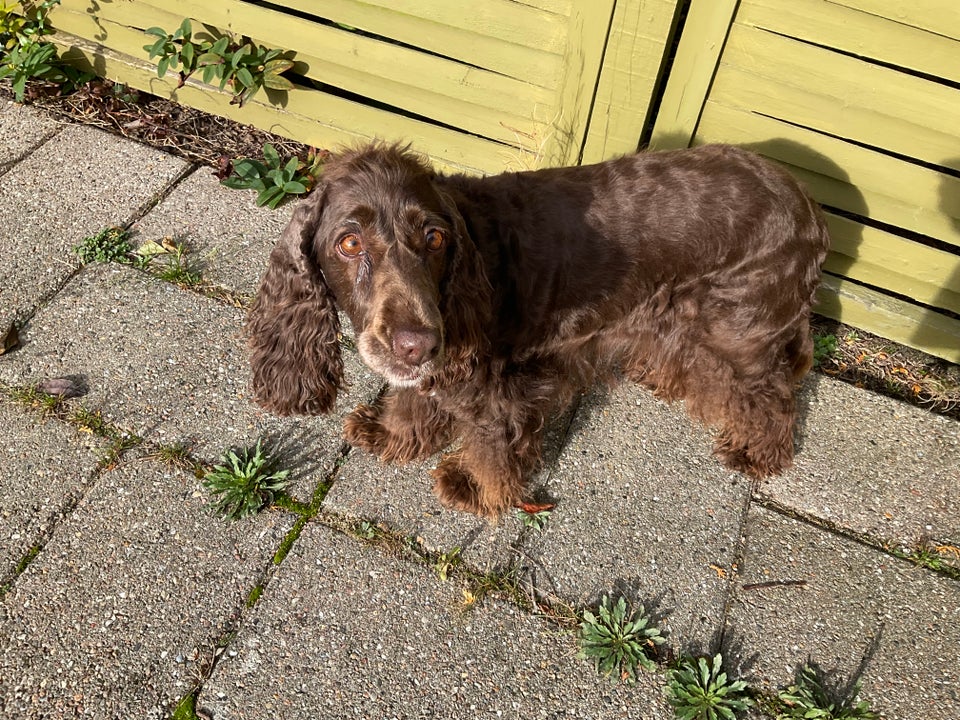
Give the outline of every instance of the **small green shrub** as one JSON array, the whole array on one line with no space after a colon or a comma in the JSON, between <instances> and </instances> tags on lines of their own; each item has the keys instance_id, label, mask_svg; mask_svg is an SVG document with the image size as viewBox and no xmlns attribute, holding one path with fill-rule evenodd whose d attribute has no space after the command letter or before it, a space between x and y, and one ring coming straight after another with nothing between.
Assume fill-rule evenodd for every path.
<instances>
[{"instance_id":1,"label":"small green shrub","mask_svg":"<svg viewBox=\"0 0 960 720\"><path fill-rule=\"evenodd\" d=\"M274 462L266 455L259 440L255 447L236 452L230 449L222 458L222 463L204 476L203 484L214 497L211 501L211 507L217 514L230 519L238 520L256 513L273 501L276 495L284 492L288 484L289 470L276 471Z\"/></svg>"},{"instance_id":2,"label":"small green shrub","mask_svg":"<svg viewBox=\"0 0 960 720\"><path fill-rule=\"evenodd\" d=\"M222 180L222 184L233 189L255 189L258 193L256 202L258 206L267 206L274 209L289 196L307 193L314 185L319 174L323 158L312 152L305 162L295 156L283 161L273 144L267 143L263 147L263 161L247 158L237 160L232 163L232 175Z\"/></svg>"},{"instance_id":3,"label":"small green shrub","mask_svg":"<svg viewBox=\"0 0 960 720\"><path fill-rule=\"evenodd\" d=\"M846 697L837 698L828 690L822 671L810 663L806 663L798 669L794 685L779 693L779 699L787 708L777 716L779 720L876 720L879 716L869 708L867 701L857 701L861 686L859 678L853 685Z\"/></svg>"},{"instance_id":4,"label":"small green shrub","mask_svg":"<svg viewBox=\"0 0 960 720\"><path fill-rule=\"evenodd\" d=\"M551 515L552 510L540 510L532 512L521 509L518 509L517 513L519 518L524 526L536 530L540 530L544 529Z\"/></svg>"},{"instance_id":5,"label":"small green shrub","mask_svg":"<svg viewBox=\"0 0 960 720\"><path fill-rule=\"evenodd\" d=\"M593 661L595 668L599 674L628 682L635 682L637 665L651 671L656 665L649 655L655 651L655 647L666 642L658 628L650 625L651 621L642 605L635 610L629 609L623 596L613 605L608 596L604 596L595 614L587 609L583 612L579 635L581 649L580 656Z\"/></svg>"},{"instance_id":6,"label":"small green shrub","mask_svg":"<svg viewBox=\"0 0 960 720\"><path fill-rule=\"evenodd\" d=\"M215 79L223 90L228 84L235 97L230 102L241 106L261 88L288 91L294 88L293 83L281 74L293 67L293 61L287 57L288 51L266 48L247 41L236 43L227 35L215 39L199 40L194 37L190 20L186 18L172 34L160 27L152 27L145 31L156 39L153 43L143 46L151 59L158 57L157 68L158 77L163 77L168 70L179 70L179 87L195 72L200 71L204 82L210 85Z\"/></svg>"},{"instance_id":7,"label":"small green shrub","mask_svg":"<svg viewBox=\"0 0 960 720\"><path fill-rule=\"evenodd\" d=\"M43 39L54 32L48 21L48 13L62 0L45 0L41 3L25 2L18 5L4 2L0 6L0 78L10 78L16 102L22 102L26 93L26 83L34 79L59 85L62 92L68 92L92 78L92 74L80 71L60 61L56 46Z\"/></svg>"},{"instance_id":8,"label":"small green shrub","mask_svg":"<svg viewBox=\"0 0 960 720\"><path fill-rule=\"evenodd\" d=\"M824 361L832 358L836 353L838 345L837 339L833 334L818 336L814 337L813 368L819 368Z\"/></svg>"},{"instance_id":9,"label":"small green shrub","mask_svg":"<svg viewBox=\"0 0 960 720\"><path fill-rule=\"evenodd\" d=\"M722 668L722 655L717 653L711 661L702 657L698 659L686 657L682 659L677 667L670 671L669 686L669 701L673 705L676 717L682 720L734 720L737 712L744 711L753 704L746 694L746 684L744 680L730 681Z\"/></svg>"},{"instance_id":10,"label":"small green shrub","mask_svg":"<svg viewBox=\"0 0 960 720\"><path fill-rule=\"evenodd\" d=\"M131 261L132 246L129 241L129 233L121 227L110 227L102 230L95 235L84 238L74 249L80 260L84 265L95 262L107 263L112 262L127 263Z\"/></svg>"}]
</instances>

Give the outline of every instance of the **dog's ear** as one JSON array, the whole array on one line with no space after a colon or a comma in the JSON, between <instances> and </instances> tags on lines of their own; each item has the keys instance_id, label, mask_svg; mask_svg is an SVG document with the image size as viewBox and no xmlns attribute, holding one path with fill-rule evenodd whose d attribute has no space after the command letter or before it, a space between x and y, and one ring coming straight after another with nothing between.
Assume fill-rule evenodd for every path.
<instances>
[{"instance_id":1,"label":"dog's ear","mask_svg":"<svg viewBox=\"0 0 960 720\"><path fill-rule=\"evenodd\" d=\"M303 414L314 415L331 411L342 383L343 365L339 342L340 323L333 296L313 255L313 239L324 208L324 193L321 185L298 206L282 236L270 255L269 264L247 318L246 328L252 373L251 384L254 398L258 404L279 415Z\"/></svg>"},{"instance_id":2,"label":"dog's ear","mask_svg":"<svg viewBox=\"0 0 960 720\"><path fill-rule=\"evenodd\" d=\"M438 190L444 210L453 223L455 236L449 264L441 289L440 309L443 317L446 352L445 368L456 376L466 374L472 370L471 361L487 351L489 343L488 329L491 323L491 286L480 254L463 216L452 196L442 190Z\"/></svg>"}]
</instances>

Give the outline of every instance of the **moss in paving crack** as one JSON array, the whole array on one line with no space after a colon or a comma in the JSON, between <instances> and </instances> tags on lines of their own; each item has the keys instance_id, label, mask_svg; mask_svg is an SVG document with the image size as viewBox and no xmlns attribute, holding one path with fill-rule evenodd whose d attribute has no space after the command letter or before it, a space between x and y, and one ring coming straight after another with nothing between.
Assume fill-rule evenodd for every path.
<instances>
[{"instance_id":1,"label":"moss in paving crack","mask_svg":"<svg viewBox=\"0 0 960 720\"><path fill-rule=\"evenodd\" d=\"M16 578L20 576L27 568L33 560L37 557L44 547L44 543L35 543L21 559L11 574L0 586L0 599L2 599L11 589Z\"/></svg>"},{"instance_id":2,"label":"moss in paving crack","mask_svg":"<svg viewBox=\"0 0 960 720\"><path fill-rule=\"evenodd\" d=\"M265 590L265 586L261 583L255 586L250 592L247 597L245 605L247 609L253 608L257 603Z\"/></svg>"},{"instance_id":3,"label":"moss in paving crack","mask_svg":"<svg viewBox=\"0 0 960 720\"><path fill-rule=\"evenodd\" d=\"M175 708L171 716L171 720L200 720L196 712L196 702L199 689L197 689L182 698Z\"/></svg>"},{"instance_id":4,"label":"moss in paving crack","mask_svg":"<svg viewBox=\"0 0 960 720\"><path fill-rule=\"evenodd\" d=\"M280 565L285 559L302 532L303 529L310 518L305 515L300 515L291 529L284 537L273 556L273 565Z\"/></svg>"}]
</instances>

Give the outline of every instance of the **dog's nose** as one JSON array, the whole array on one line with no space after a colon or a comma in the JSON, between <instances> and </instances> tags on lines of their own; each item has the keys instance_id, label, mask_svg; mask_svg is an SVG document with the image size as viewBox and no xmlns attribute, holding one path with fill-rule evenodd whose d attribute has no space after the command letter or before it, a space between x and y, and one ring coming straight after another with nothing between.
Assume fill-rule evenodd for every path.
<instances>
[{"instance_id":1,"label":"dog's nose","mask_svg":"<svg viewBox=\"0 0 960 720\"><path fill-rule=\"evenodd\" d=\"M439 335L436 331L427 329L410 330L404 329L395 331L393 338L393 351L396 357L407 364L413 366L419 366L436 357L439 351L440 345Z\"/></svg>"}]
</instances>

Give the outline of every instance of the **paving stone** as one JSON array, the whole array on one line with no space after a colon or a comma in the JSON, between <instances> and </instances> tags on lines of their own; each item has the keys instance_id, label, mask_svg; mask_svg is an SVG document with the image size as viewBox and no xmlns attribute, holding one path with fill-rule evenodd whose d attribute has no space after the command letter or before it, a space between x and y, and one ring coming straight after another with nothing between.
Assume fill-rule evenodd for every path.
<instances>
[{"instance_id":1,"label":"paving stone","mask_svg":"<svg viewBox=\"0 0 960 720\"><path fill-rule=\"evenodd\" d=\"M73 249L83 238L94 234L106 227L125 223L186 168L186 163L167 154L87 127L68 125L0 178L0 225L6 229L0 236L0 253L5 258L0 273L0 333L13 321L22 322L43 299L55 292L76 269L79 263Z\"/></svg>"},{"instance_id":2,"label":"paving stone","mask_svg":"<svg viewBox=\"0 0 960 720\"><path fill-rule=\"evenodd\" d=\"M797 666L809 659L826 671L831 685L845 687L862 672L862 697L887 718L902 720L955 720L960 703L960 584L865 546L759 507L750 511L746 533L747 549L735 586L725 640L730 666L757 686L778 689L792 683ZM758 588L756 583L774 583Z\"/></svg>"},{"instance_id":3,"label":"paving stone","mask_svg":"<svg viewBox=\"0 0 960 720\"><path fill-rule=\"evenodd\" d=\"M0 380L21 386L49 377L76 375L84 377L90 392L81 400L86 407L100 409L106 419L153 443L167 445L188 444L199 458L215 462L228 447L252 445L259 437L268 437L271 446L279 447L286 466L294 462L300 481L294 490L308 500L317 481L331 469L341 447L341 417L359 401L375 394L380 382L364 370L353 353L346 355L353 388L339 399L336 413L320 418L278 418L260 409L248 397L249 369L241 335L244 311L177 287L126 266L88 266L30 321L21 333L23 348L0 358Z\"/></svg>"},{"instance_id":4,"label":"paving stone","mask_svg":"<svg viewBox=\"0 0 960 720\"><path fill-rule=\"evenodd\" d=\"M515 562L516 556L512 549L523 531L522 525L516 516L508 515L495 522L467 513L448 510L441 506L432 491L433 481L429 474L440 456L421 463L412 463L402 466L381 464L373 455L354 449L338 470L334 483L324 500L323 510L354 519L362 519L385 525L393 532L417 538L427 550L446 553L460 547L462 559L481 570L501 570Z\"/></svg>"},{"instance_id":5,"label":"paving stone","mask_svg":"<svg viewBox=\"0 0 960 720\"><path fill-rule=\"evenodd\" d=\"M782 476L769 478L760 485L761 496L848 528L911 548L924 535L944 543L960 544L960 506L957 502L957 492L960 487L960 422L818 375L810 375L798 402L801 413L799 444L795 467Z\"/></svg>"},{"instance_id":6,"label":"paving stone","mask_svg":"<svg viewBox=\"0 0 960 720\"><path fill-rule=\"evenodd\" d=\"M106 443L101 439L54 420L43 421L31 415L21 406L0 400L0 492L0 582L11 576L18 564L38 542L45 538L66 509L78 499L89 482L105 449Z\"/></svg>"},{"instance_id":7,"label":"paving stone","mask_svg":"<svg viewBox=\"0 0 960 720\"><path fill-rule=\"evenodd\" d=\"M728 472L712 457L710 435L687 418L680 406L667 406L637 385L625 384L608 392L599 391L584 400L575 416L563 452L544 489L558 503L543 533L531 534L525 548L533 584L539 591L581 604L595 604L604 593L625 593L644 602L660 626L669 632L672 645L705 652L720 629L729 582L723 577L735 562L742 518L749 492L749 482L738 474Z\"/></svg>"},{"instance_id":8,"label":"paving stone","mask_svg":"<svg viewBox=\"0 0 960 720\"><path fill-rule=\"evenodd\" d=\"M591 666L575 657L573 637L507 604L489 600L467 612L457 606L461 591L453 582L441 583L431 571L386 555L317 524L308 525L200 693L196 706L219 720L283 717L287 720L322 717L405 718L523 717L528 718L673 718L662 697L662 674L642 673L636 687L617 685L595 675Z\"/></svg>"},{"instance_id":9,"label":"paving stone","mask_svg":"<svg viewBox=\"0 0 960 720\"><path fill-rule=\"evenodd\" d=\"M347 517L368 520L383 524L395 532L415 537L430 551L445 552L460 547L462 559L479 569L500 571L517 563L518 556L514 549L525 529L516 514L508 514L494 522L466 513L448 510L442 507L432 491L433 481L429 471L439 462L440 452L425 461L400 466L382 464L371 454L355 449L339 469L333 485L322 504L325 510ZM544 469L530 478L529 485L535 495L558 455L570 420L570 414L566 413L548 424L544 438Z\"/></svg>"},{"instance_id":10,"label":"paving stone","mask_svg":"<svg viewBox=\"0 0 960 720\"><path fill-rule=\"evenodd\" d=\"M254 295L266 267L270 252L289 220L296 203L288 202L275 210L256 206L254 192L233 190L222 186L209 168L200 168L183 181L155 208L131 228L135 244L167 238L186 245L189 251L188 260L194 261L206 280L243 294Z\"/></svg>"},{"instance_id":11,"label":"paving stone","mask_svg":"<svg viewBox=\"0 0 960 720\"><path fill-rule=\"evenodd\" d=\"M103 474L87 496L0 602L0 704L12 719L76 717L167 718L174 703L189 690L201 664L211 657L217 642L247 598L294 519L290 514L268 513L230 524L214 518L205 510L205 495L195 477L142 459Z\"/></svg>"},{"instance_id":12,"label":"paving stone","mask_svg":"<svg viewBox=\"0 0 960 720\"><path fill-rule=\"evenodd\" d=\"M51 137L62 127L61 123L48 114L30 107L0 98L0 171L5 166L21 158L32 149Z\"/></svg>"}]
</instances>

